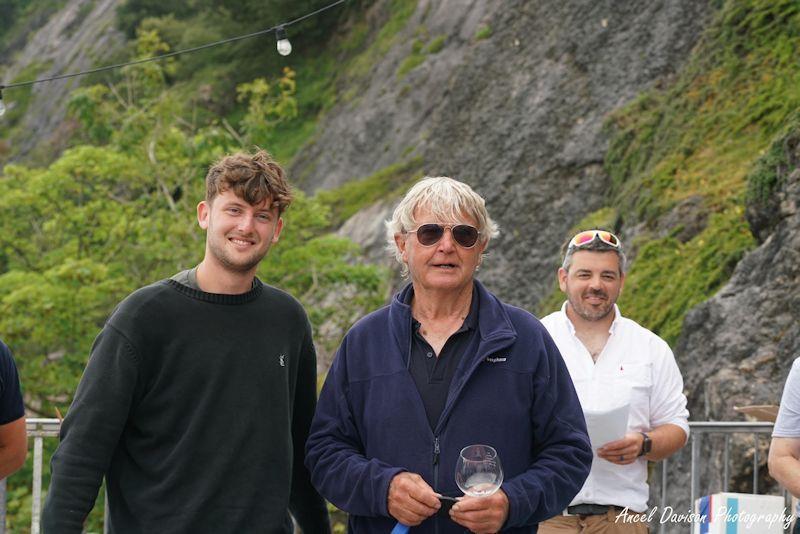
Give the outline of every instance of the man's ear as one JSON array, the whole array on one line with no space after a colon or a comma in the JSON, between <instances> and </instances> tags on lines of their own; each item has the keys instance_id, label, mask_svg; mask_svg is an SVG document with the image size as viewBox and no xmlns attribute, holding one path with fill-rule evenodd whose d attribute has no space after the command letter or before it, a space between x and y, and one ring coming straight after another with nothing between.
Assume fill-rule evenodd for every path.
<instances>
[{"instance_id":1,"label":"man's ear","mask_svg":"<svg viewBox=\"0 0 800 534\"><path fill-rule=\"evenodd\" d=\"M408 259L406 249L406 244L407 234L395 233L394 236L394 240L397 247L401 254L401 259L402 257L403 262L407 263Z\"/></svg>"},{"instance_id":2,"label":"man's ear","mask_svg":"<svg viewBox=\"0 0 800 534\"><path fill-rule=\"evenodd\" d=\"M557 276L559 287L562 292L566 293L566 283L568 275L568 271L562 267L558 269Z\"/></svg>"},{"instance_id":3,"label":"man's ear","mask_svg":"<svg viewBox=\"0 0 800 534\"><path fill-rule=\"evenodd\" d=\"M277 222L275 228L272 239L273 244L278 242L283 226L284 222L282 218L283 217L279 217Z\"/></svg>"},{"instance_id":4,"label":"man's ear","mask_svg":"<svg viewBox=\"0 0 800 534\"><path fill-rule=\"evenodd\" d=\"M207 201L201 201L197 206L197 218L199 226L206 231L208 228L208 220L210 211L210 207Z\"/></svg>"}]
</instances>

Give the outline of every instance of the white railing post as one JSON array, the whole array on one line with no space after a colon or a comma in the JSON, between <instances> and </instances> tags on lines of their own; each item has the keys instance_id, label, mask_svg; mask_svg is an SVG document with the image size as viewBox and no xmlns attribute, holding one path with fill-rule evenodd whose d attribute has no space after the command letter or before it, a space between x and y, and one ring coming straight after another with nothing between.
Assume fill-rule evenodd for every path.
<instances>
[{"instance_id":1,"label":"white railing post","mask_svg":"<svg viewBox=\"0 0 800 534\"><path fill-rule=\"evenodd\" d=\"M701 433L695 430L691 432L691 458L690 481L690 508L693 507L699 492L699 466L700 444L700 437Z\"/></svg>"},{"instance_id":2,"label":"white railing post","mask_svg":"<svg viewBox=\"0 0 800 534\"><path fill-rule=\"evenodd\" d=\"M33 475L32 502L31 534L40 534L42 485L42 466L43 444L43 437L37 435L34 440Z\"/></svg>"},{"instance_id":3,"label":"white railing post","mask_svg":"<svg viewBox=\"0 0 800 534\"><path fill-rule=\"evenodd\" d=\"M59 433L60 423L60 419L29 418L26 422L26 427L28 436L33 438L33 470L32 493L31 516L31 534L39 534L41 530L42 492L43 446L43 440L47 437L58 437Z\"/></svg>"}]
</instances>

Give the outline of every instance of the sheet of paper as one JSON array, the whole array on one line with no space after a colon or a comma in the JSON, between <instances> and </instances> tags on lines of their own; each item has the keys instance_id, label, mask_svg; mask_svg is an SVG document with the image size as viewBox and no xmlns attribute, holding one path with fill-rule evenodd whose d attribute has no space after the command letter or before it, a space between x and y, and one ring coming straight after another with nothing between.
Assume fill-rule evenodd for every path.
<instances>
[{"instance_id":1,"label":"sheet of paper","mask_svg":"<svg viewBox=\"0 0 800 534\"><path fill-rule=\"evenodd\" d=\"M584 411L588 432L593 450L595 450L610 442L624 437L627 430L630 405L631 404L627 403L615 408L603 411Z\"/></svg>"}]
</instances>

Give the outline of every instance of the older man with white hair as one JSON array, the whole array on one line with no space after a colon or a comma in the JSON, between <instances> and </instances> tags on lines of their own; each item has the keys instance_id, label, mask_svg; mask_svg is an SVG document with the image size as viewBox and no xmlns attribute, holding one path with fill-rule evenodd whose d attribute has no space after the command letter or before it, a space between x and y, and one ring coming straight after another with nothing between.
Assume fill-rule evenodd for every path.
<instances>
[{"instance_id":1,"label":"older man with white hair","mask_svg":"<svg viewBox=\"0 0 800 534\"><path fill-rule=\"evenodd\" d=\"M307 464L319 493L349 514L349 533L389 532L395 524L414 527L413 532L463 533L465 527L474 533L513 532L536 533L538 523L563 510L582 485L591 466L591 451L579 402L560 353L542 325L531 314L502 302L473 277L492 238L499 233L482 200L467 184L445 177L423 179L409 191L387 223L388 243L411 282L385 307L360 320L346 335L325 381L307 445ZM504 468L504 482L489 496L459 498L449 511L450 498L461 495L454 480L459 451L474 443L494 447Z\"/></svg>"}]
</instances>

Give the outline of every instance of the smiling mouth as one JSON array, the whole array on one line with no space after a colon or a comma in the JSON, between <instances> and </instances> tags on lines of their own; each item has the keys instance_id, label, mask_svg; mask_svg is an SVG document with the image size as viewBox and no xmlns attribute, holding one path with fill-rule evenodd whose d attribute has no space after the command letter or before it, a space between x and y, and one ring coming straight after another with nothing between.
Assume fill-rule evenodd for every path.
<instances>
[{"instance_id":1,"label":"smiling mouth","mask_svg":"<svg viewBox=\"0 0 800 534\"><path fill-rule=\"evenodd\" d=\"M443 263L445 264L434 264L434 268L439 268L447 270L451 270L456 268L457 266L454 264Z\"/></svg>"},{"instance_id":2,"label":"smiling mouth","mask_svg":"<svg viewBox=\"0 0 800 534\"><path fill-rule=\"evenodd\" d=\"M232 237L228 240L235 245L242 246L249 246L255 244L251 241Z\"/></svg>"}]
</instances>

